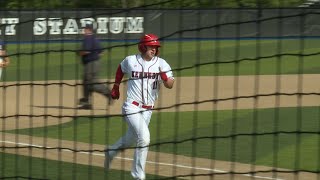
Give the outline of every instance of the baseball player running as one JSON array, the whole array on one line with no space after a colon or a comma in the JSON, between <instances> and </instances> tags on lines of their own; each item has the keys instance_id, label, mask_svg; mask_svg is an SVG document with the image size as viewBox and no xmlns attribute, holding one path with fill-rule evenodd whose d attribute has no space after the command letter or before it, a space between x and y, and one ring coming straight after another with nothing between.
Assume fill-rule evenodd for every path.
<instances>
[{"instance_id":1,"label":"baseball player running","mask_svg":"<svg viewBox=\"0 0 320 180\"><path fill-rule=\"evenodd\" d=\"M10 61L9 57L7 55L6 47L3 41L1 39L0 42L0 79L1 81L2 73L3 68L7 67L9 65Z\"/></svg>"},{"instance_id":2,"label":"baseball player running","mask_svg":"<svg viewBox=\"0 0 320 180\"><path fill-rule=\"evenodd\" d=\"M154 103L158 96L160 82L161 84L162 81L165 87L171 89L174 83L174 78L169 64L162 58L158 57L160 44L157 36L153 34L146 34L141 37L138 47L141 54L127 56L120 64L116 72L115 83L111 92L112 99L119 99L120 96L119 87L124 74L127 74L128 78L127 98L122 107L122 114L124 115L124 119L128 125L128 129L125 135L118 140L115 144L110 147L106 147L105 158L105 168L108 170L113 159L121 149L129 147L134 143L136 148L135 150L133 163L131 173L134 179L138 179L140 180L145 179L145 167L150 139L150 133L148 127L151 117Z\"/></svg>"}]
</instances>

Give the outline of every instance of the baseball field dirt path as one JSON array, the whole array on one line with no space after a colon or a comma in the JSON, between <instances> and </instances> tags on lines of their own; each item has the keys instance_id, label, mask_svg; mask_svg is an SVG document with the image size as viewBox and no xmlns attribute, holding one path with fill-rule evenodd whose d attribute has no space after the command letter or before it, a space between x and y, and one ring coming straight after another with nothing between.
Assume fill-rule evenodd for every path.
<instances>
[{"instance_id":1,"label":"baseball field dirt path","mask_svg":"<svg viewBox=\"0 0 320 180\"><path fill-rule=\"evenodd\" d=\"M277 96L263 96L256 98L246 98L260 94L287 93L320 93L320 85L314 82L320 78L320 75L294 75L266 76L246 76L198 77L190 77L176 78L175 87L170 90L163 88L158 103L154 106L162 111L181 111L208 110L265 108L280 107L311 106L320 106L320 97L316 95L289 96L285 95ZM56 85L44 86L45 82L32 82L38 84L33 86L29 85L11 86L4 88L0 88L0 114L6 118L2 118L0 124L1 130L30 128L54 125L71 121L71 116L90 115L120 114L120 109L124 99L123 88L121 88L121 98L108 108L105 99L98 94L94 94L94 110L77 110L77 102L81 94L81 86L74 86L79 81L62 81L68 85ZM149 152L146 170L148 174L156 174L167 177L180 175L222 173L231 171L242 172L265 170L275 170L271 167L257 166L245 164L174 155L163 153ZM88 150L92 149L101 150L105 149L104 145L89 144L56 139L35 137L5 133L0 133L0 139L3 146L19 146L32 145L40 147L59 147ZM77 153L66 150L62 151L50 150L32 149L32 154L30 149L6 149L5 152L82 164L89 164L102 167L104 158L103 153ZM198 176L193 179L273 179L318 179L317 174L305 173L276 173L258 173L253 176L248 174L234 175L217 175L213 178L209 176ZM130 171L132 159L132 150L127 150L117 157L112 165L112 169L119 169ZM5 85L17 84L14 82L0 84ZM50 81L49 83L60 83L61 81ZM233 97L247 97L233 100ZM19 82L20 85L29 82ZM45 117L42 115L50 115Z\"/></svg>"}]
</instances>

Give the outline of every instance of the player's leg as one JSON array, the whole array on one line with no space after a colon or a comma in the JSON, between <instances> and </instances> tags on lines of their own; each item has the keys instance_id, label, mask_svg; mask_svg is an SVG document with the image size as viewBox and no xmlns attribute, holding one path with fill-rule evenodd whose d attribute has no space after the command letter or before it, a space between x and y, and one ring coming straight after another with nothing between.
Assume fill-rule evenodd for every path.
<instances>
[{"instance_id":1,"label":"player's leg","mask_svg":"<svg viewBox=\"0 0 320 180\"><path fill-rule=\"evenodd\" d=\"M116 143L109 147L106 147L105 160L105 168L108 169L109 169L111 162L118 153L123 149L129 147L135 142L136 138L136 136L134 130L131 126L128 126L128 128L126 134L117 141ZM140 119L141 117L139 113L139 109L137 107L133 107L133 109L130 108L126 102L123 106L122 111L125 120L129 125L128 120L129 119L133 119L131 120Z\"/></svg>"},{"instance_id":2,"label":"player's leg","mask_svg":"<svg viewBox=\"0 0 320 180\"><path fill-rule=\"evenodd\" d=\"M147 156L148 150L148 146L150 142L150 133L148 127L151 115L151 111L145 111L145 109L141 109L135 105L128 102L123 104L123 110L124 118L128 125L128 130L125 136L124 136L116 143L110 147L111 151L105 155L109 157L105 162L110 164L110 162L115 156L118 152L117 149L122 148L129 147L134 142L136 147L134 154L134 162L133 160L131 175L132 173L133 178L138 179L145 179L145 167ZM111 165L105 165L108 167Z\"/></svg>"},{"instance_id":3,"label":"player's leg","mask_svg":"<svg viewBox=\"0 0 320 180\"><path fill-rule=\"evenodd\" d=\"M92 78L91 76L93 86L92 87L92 91L94 91L103 95L107 98L108 102L108 104L111 104L112 100L111 95L111 91L107 85L103 84L100 83L99 78L100 65L100 61L96 60L98 61L93 61L91 64L91 69Z\"/></svg>"},{"instance_id":4,"label":"player's leg","mask_svg":"<svg viewBox=\"0 0 320 180\"><path fill-rule=\"evenodd\" d=\"M125 135L119 139L116 143L109 147L109 146L106 147L105 158L105 163L104 165L106 170L108 170L110 167L111 163L114 158L119 152L125 148L130 147L134 141L134 136L132 131L130 130L132 129L128 129Z\"/></svg>"},{"instance_id":5,"label":"player's leg","mask_svg":"<svg viewBox=\"0 0 320 180\"><path fill-rule=\"evenodd\" d=\"M90 72L90 68L88 64L86 64L85 66L84 64L83 75L82 84L83 92L83 96L79 101L79 105L81 105L80 109L91 109L92 107L91 103L90 102L90 93L91 95L90 88L90 80L91 76Z\"/></svg>"},{"instance_id":6,"label":"player's leg","mask_svg":"<svg viewBox=\"0 0 320 180\"><path fill-rule=\"evenodd\" d=\"M83 95L82 102L87 103L89 102L89 98L90 94L89 89L89 84L88 84L89 82L88 77L85 75L83 75L83 82L82 80L83 86Z\"/></svg>"},{"instance_id":7,"label":"player's leg","mask_svg":"<svg viewBox=\"0 0 320 180\"><path fill-rule=\"evenodd\" d=\"M152 111L145 111L145 109L141 109L140 116L138 120L137 119L130 121L136 135L136 148L134 153L134 157L131 174L132 174L133 178L138 179L145 179L145 167L147 159L148 149L148 147L150 143L150 134L148 126L151 118Z\"/></svg>"},{"instance_id":8,"label":"player's leg","mask_svg":"<svg viewBox=\"0 0 320 180\"><path fill-rule=\"evenodd\" d=\"M93 88L92 86L93 91L106 95L104 94L110 94L110 90L108 88L105 84L101 84L99 81L100 62L101 61L93 61L91 64L91 70L90 68L92 76Z\"/></svg>"}]
</instances>

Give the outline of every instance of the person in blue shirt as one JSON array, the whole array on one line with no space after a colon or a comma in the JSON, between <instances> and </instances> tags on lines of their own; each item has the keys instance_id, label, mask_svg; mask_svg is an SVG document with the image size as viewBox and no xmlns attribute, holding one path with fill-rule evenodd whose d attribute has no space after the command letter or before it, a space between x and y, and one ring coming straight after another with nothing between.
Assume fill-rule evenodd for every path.
<instances>
[{"instance_id":1,"label":"person in blue shirt","mask_svg":"<svg viewBox=\"0 0 320 180\"><path fill-rule=\"evenodd\" d=\"M3 68L7 67L8 66L10 62L10 58L7 55L6 46L4 42L5 41L0 40L0 79L1 79Z\"/></svg>"},{"instance_id":2,"label":"person in blue shirt","mask_svg":"<svg viewBox=\"0 0 320 180\"><path fill-rule=\"evenodd\" d=\"M112 100L110 93L110 89L106 85L99 82L98 78L100 66L100 58L102 54L102 48L99 41L94 34L93 29L93 24L87 24L84 29L84 37L82 43L82 48L79 52L79 54L82 58L83 70L84 68L83 77L83 97L79 101L80 109L92 109L92 105L91 98L93 92L99 93L103 95L107 98L109 106Z\"/></svg>"}]
</instances>

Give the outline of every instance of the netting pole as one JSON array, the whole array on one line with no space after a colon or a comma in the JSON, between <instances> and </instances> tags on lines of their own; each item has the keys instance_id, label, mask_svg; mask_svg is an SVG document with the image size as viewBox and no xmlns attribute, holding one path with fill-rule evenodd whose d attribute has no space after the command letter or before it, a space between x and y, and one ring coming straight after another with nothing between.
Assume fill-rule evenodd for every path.
<instances>
[{"instance_id":1,"label":"netting pole","mask_svg":"<svg viewBox=\"0 0 320 180\"><path fill-rule=\"evenodd\" d=\"M221 13L219 9L215 9L215 16L216 28L213 29L215 34L215 39L213 49L214 47L214 59L212 59L212 62L215 62L213 72L214 70L214 80L213 84L214 88L213 97L214 99L218 99L218 94L219 94L218 90L219 80L219 73L220 67L218 63L221 58L220 49L221 48L220 44L220 40L218 40L218 37L220 37L221 31L219 24L220 24L220 13ZM212 110L213 117L212 136L213 137L211 145L213 151L211 155L212 162L210 166L212 168L210 169L215 169L216 165L214 160L217 159L217 140L220 140L215 138L218 134L218 113L219 115L218 106L219 101L213 101L213 112ZM215 172L213 171L211 178L211 179L215 179ZM215 4L218 1L214 1Z\"/></svg>"},{"instance_id":2,"label":"netting pole","mask_svg":"<svg viewBox=\"0 0 320 180\"><path fill-rule=\"evenodd\" d=\"M302 95L298 95L297 100L297 105L298 105L297 109L297 113L296 132L297 130L296 139L295 164L294 165L295 169L295 179L299 179L300 164L301 150L301 137L304 134L300 133L302 130L302 105L303 97ZM298 77L297 92L302 94L303 90L303 78L304 60L304 56L301 56L304 54L305 46L304 38L305 38L304 34L305 30L305 21L307 14L306 16L305 12L303 8L301 14L300 19L299 38L300 44L299 42L300 49L298 63L298 68L299 66L298 73Z\"/></svg>"}]
</instances>

